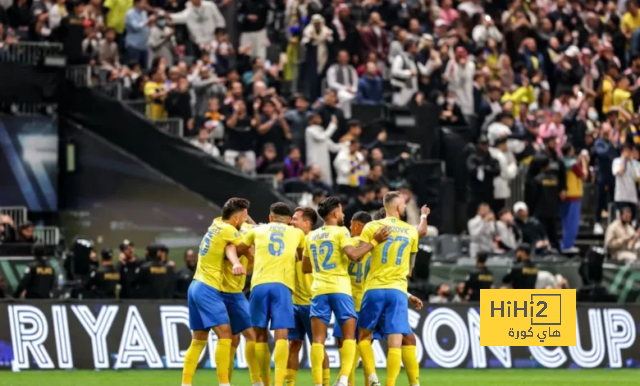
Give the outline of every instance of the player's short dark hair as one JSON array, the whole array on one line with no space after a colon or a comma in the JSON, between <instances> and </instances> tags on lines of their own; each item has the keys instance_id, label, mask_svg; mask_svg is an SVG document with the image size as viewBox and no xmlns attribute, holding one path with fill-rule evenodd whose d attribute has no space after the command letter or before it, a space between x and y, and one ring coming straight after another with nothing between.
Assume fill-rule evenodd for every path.
<instances>
[{"instance_id":1,"label":"player's short dark hair","mask_svg":"<svg viewBox=\"0 0 640 386\"><path fill-rule=\"evenodd\" d=\"M283 202L276 202L270 206L270 212L272 215L281 216L292 217L293 213L293 211L291 207L287 204Z\"/></svg>"},{"instance_id":2,"label":"player's short dark hair","mask_svg":"<svg viewBox=\"0 0 640 386\"><path fill-rule=\"evenodd\" d=\"M372 221L372 217L368 212L362 211L358 211L360 212L355 213L352 218L351 222L359 222L363 224L366 224Z\"/></svg>"},{"instance_id":3,"label":"player's short dark hair","mask_svg":"<svg viewBox=\"0 0 640 386\"><path fill-rule=\"evenodd\" d=\"M383 200L383 203L385 206L389 204L394 200L397 198L401 197L401 193L397 191L390 191L386 193Z\"/></svg>"},{"instance_id":4,"label":"player's short dark hair","mask_svg":"<svg viewBox=\"0 0 640 386\"><path fill-rule=\"evenodd\" d=\"M294 214L296 212L301 212L301 214L303 219L310 222L312 226L316 223L318 219L318 215L316 211L313 208L309 207L298 207L294 210Z\"/></svg>"},{"instance_id":5,"label":"player's short dark hair","mask_svg":"<svg viewBox=\"0 0 640 386\"><path fill-rule=\"evenodd\" d=\"M241 211L250 207L250 203L248 200L241 198L230 198L224 205L222 209L222 219L225 220L229 219L232 216Z\"/></svg>"},{"instance_id":6,"label":"player's short dark hair","mask_svg":"<svg viewBox=\"0 0 640 386\"><path fill-rule=\"evenodd\" d=\"M385 218L386 216L386 211L384 207L381 207L373 216L373 220L380 220Z\"/></svg>"},{"instance_id":7,"label":"player's short dark hair","mask_svg":"<svg viewBox=\"0 0 640 386\"><path fill-rule=\"evenodd\" d=\"M331 196L324 199L318 204L318 208L317 210L320 217L324 219L333 211L339 207L341 202L339 197Z\"/></svg>"},{"instance_id":8,"label":"player's short dark hair","mask_svg":"<svg viewBox=\"0 0 640 386\"><path fill-rule=\"evenodd\" d=\"M490 253L486 251L479 251L476 255L476 260L481 263L485 263L490 255Z\"/></svg>"}]
</instances>

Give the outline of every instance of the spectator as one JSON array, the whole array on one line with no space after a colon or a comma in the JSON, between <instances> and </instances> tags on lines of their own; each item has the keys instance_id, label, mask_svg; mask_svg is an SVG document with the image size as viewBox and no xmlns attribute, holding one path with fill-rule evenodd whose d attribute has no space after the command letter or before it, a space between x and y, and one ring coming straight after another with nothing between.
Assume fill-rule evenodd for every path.
<instances>
[{"instance_id":1,"label":"spectator","mask_svg":"<svg viewBox=\"0 0 640 386\"><path fill-rule=\"evenodd\" d=\"M295 108L288 109L285 113L285 119L290 128L292 136L292 142L302 150L303 156L306 156L307 152L306 147L306 131L312 114L309 110L309 102L303 95L299 94L294 97ZM305 158L307 164L310 162Z\"/></svg>"},{"instance_id":2,"label":"spectator","mask_svg":"<svg viewBox=\"0 0 640 386\"><path fill-rule=\"evenodd\" d=\"M220 153L219 149L211 143L209 136L209 130L205 127L200 128L198 137L191 140L190 143L195 146L199 148L207 154L214 157L219 157Z\"/></svg>"},{"instance_id":3,"label":"spectator","mask_svg":"<svg viewBox=\"0 0 640 386\"><path fill-rule=\"evenodd\" d=\"M300 150L296 145L289 146L288 155L284 160L284 174L285 178L293 178L298 177L301 175L304 165L301 159L301 154Z\"/></svg>"},{"instance_id":4,"label":"spectator","mask_svg":"<svg viewBox=\"0 0 640 386\"><path fill-rule=\"evenodd\" d=\"M600 132L600 137L595 141L594 146L595 157L598 165L598 171L596 174L596 181L598 185L598 203L595 216L596 220L596 224L594 228L594 233L602 235L605 232L600 224L602 217L602 213L607 210L607 203L613 200L613 196L616 178L613 173L612 169L613 161L618 157L619 153L618 146L619 148L618 140L609 123L606 122L602 124Z\"/></svg>"},{"instance_id":5,"label":"spectator","mask_svg":"<svg viewBox=\"0 0 640 386\"><path fill-rule=\"evenodd\" d=\"M372 186L376 192L380 191L381 189L390 185L388 179L384 175L384 170L382 162L371 163L368 175L364 181L365 185Z\"/></svg>"},{"instance_id":6,"label":"spectator","mask_svg":"<svg viewBox=\"0 0 640 386\"><path fill-rule=\"evenodd\" d=\"M337 107L337 93L333 90L330 89L325 92L322 105L316 110L322 119L322 126L327 127L334 118L335 117L338 122L338 128L332 137L335 138L347 131L346 122L343 111Z\"/></svg>"},{"instance_id":7,"label":"spectator","mask_svg":"<svg viewBox=\"0 0 640 386\"><path fill-rule=\"evenodd\" d=\"M535 264L531 261L530 256L531 246L527 244L522 244L517 250L516 257L518 264L513 267L503 278L502 282L509 285L514 289L535 289L538 273L538 269Z\"/></svg>"},{"instance_id":8,"label":"spectator","mask_svg":"<svg viewBox=\"0 0 640 386\"><path fill-rule=\"evenodd\" d=\"M338 120L334 116L326 129L321 126L322 120L319 114L311 114L310 125L306 130L306 135L307 164L312 164L316 165L321 169L324 183L332 185L330 152L338 152L342 147L334 143L331 139L338 127Z\"/></svg>"},{"instance_id":9,"label":"spectator","mask_svg":"<svg viewBox=\"0 0 640 386\"><path fill-rule=\"evenodd\" d=\"M327 84L328 88L334 90L338 98L338 106L343 112L345 118L349 119L351 116L351 104L357 93L358 83L358 78L355 68L349 64L349 52L345 50L342 50L338 52L337 63L328 68L327 75Z\"/></svg>"},{"instance_id":10,"label":"spectator","mask_svg":"<svg viewBox=\"0 0 640 386\"><path fill-rule=\"evenodd\" d=\"M513 208L516 218L515 225L519 230L522 235L522 242L527 244L534 248L535 248L536 254L546 254L549 250L549 242L544 228L540 222L534 217L529 217L529 210L527 206L524 202L517 202Z\"/></svg>"},{"instance_id":11,"label":"spectator","mask_svg":"<svg viewBox=\"0 0 640 386\"><path fill-rule=\"evenodd\" d=\"M475 63L469 58L466 49L459 47L455 51L455 59L449 61L445 70L444 75L448 82L448 89L455 94L456 100L466 118L474 114L473 87L473 82L475 70Z\"/></svg>"},{"instance_id":12,"label":"spectator","mask_svg":"<svg viewBox=\"0 0 640 386\"><path fill-rule=\"evenodd\" d=\"M193 279L197 267L198 257L193 249L188 249L184 255L184 260L185 266L176 272L175 278L174 295L173 297L176 299L187 299L187 295L188 289Z\"/></svg>"},{"instance_id":13,"label":"spectator","mask_svg":"<svg viewBox=\"0 0 640 386\"><path fill-rule=\"evenodd\" d=\"M472 217L481 203L485 203L492 202L494 198L494 178L500 175L500 166L497 160L490 155L487 137L484 136L479 139L477 149L467 156L466 164L468 176L468 202L467 211L468 217Z\"/></svg>"},{"instance_id":14,"label":"spectator","mask_svg":"<svg viewBox=\"0 0 640 386\"><path fill-rule=\"evenodd\" d=\"M493 273L487 269L486 262L490 254L485 252L481 252L476 255L476 265L473 271L468 275L464 284L464 294L468 296L462 296L470 301L480 301L480 289L489 289L493 287Z\"/></svg>"},{"instance_id":15,"label":"spectator","mask_svg":"<svg viewBox=\"0 0 640 386\"><path fill-rule=\"evenodd\" d=\"M420 222L421 211L417 203L417 200L412 190L410 185L406 184L401 184L396 188L402 195L404 197L406 206L405 209L406 222L413 226L418 226Z\"/></svg>"},{"instance_id":16,"label":"spectator","mask_svg":"<svg viewBox=\"0 0 640 386\"><path fill-rule=\"evenodd\" d=\"M580 225L581 205L583 194L583 185L582 181L586 179L588 174L589 157L585 150L576 158L575 149L572 145L566 145L563 149L564 158L563 159L567 175L567 192L565 200L561 203L560 210L560 214L562 222L562 229L563 233L562 242L560 247L563 253L576 253L580 250L574 247Z\"/></svg>"},{"instance_id":17,"label":"spectator","mask_svg":"<svg viewBox=\"0 0 640 386\"><path fill-rule=\"evenodd\" d=\"M314 190L321 190L327 193L327 195L331 195L333 191L331 187L332 183L327 183L324 173L320 167L314 164L309 165L311 175L311 179L310 184Z\"/></svg>"},{"instance_id":18,"label":"spectator","mask_svg":"<svg viewBox=\"0 0 640 386\"><path fill-rule=\"evenodd\" d=\"M305 68L303 76L305 88L305 94L309 100L315 101L319 95L320 87L320 74L323 74L326 66L329 60L329 45L333 43L334 39L332 30L325 25L325 20L320 14L316 14L311 17L311 23L304 28L301 44L306 46Z\"/></svg>"},{"instance_id":19,"label":"spectator","mask_svg":"<svg viewBox=\"0 0 640 386\"><path fill-rule=\"evenodd\" d=\"M193 131L192 110L192 95L189 89L189 82L185 75L181 75L178 80L178 84L176 88L171 89L167 94L165 102L165 109L169 118L181 118L187 130L184 136L192 136L191 132Z\"/></svg>"},{"instance_id":20,"label":"spectator","mask_svg":"<svg viewBox=\"0 0 640 386\"><path fill-rule=\"evenodd\" d=\"M533 182L526 188L532 190L525 195L531 198L530 205L532 212L545 228L545 232L552 248L559 249L557 223L560 205L561 196L560 191L560 183L557 171L553 169L549 158L544 156L540 159L538 173L533 174ZM530 169L534 169L533 165Z\"/></svg>"},{"instance_id":21,"label":"spectator","mask_svg":"<svg viewBox=\"0 0 640 386\"><path fill-rule=\"evenodd\" d=\"M625 110L626 110L632 114L634 113L634 107L631 98L631 92L635 91L635 86L629 88L629 78L626 76L622 76L619 80L613 93L613 105ZM638 40L639 45L640 44L640 40Z\"/></svg>"},{"instance_id":22,"label":"spectator","mask_svg":"<svg viewBox=\"0 0 640 386\"><path fill-rule=\"evenodd\" d=\"M112 28L108 28L105 33L105 37L102 41L100 47L99 58L99 62L102 67L109 70L116 69L120 69L121 66L119 58L119 50L116 41L116 31Z\"/></svg>"},{"instance_id":23,"label":"spectator","mask_svg":"<svg viewBox=\"0 0 640 386\"><path fill-rule=\"evenodd\" d=\"M559 111L555 111L551 114L547 114L547 119L545 123L541 125L538 129L539 136L538 139L538 143L542 144L546 138L555 138L560 151L562 146L566 143L567 137L565 131L565 127L562 123L563 114Z\"/></svg>"},{"instance_id":24,"label":"spectator","mask_svg":"<svg viewBox=\"0 0 640 386\"><path fill-rule=\"evenodd\" d=\"M331 28L333 29L334 43L336 50L346 50L351 56L352 61L355 63L359 62L360 45L361 39L359 32L352 20L350 16L350 7L346 4L341 4L337 6L332 22Z\"/></svg>"},{"instance_id":25,"label":"spectator","mask_svg":"<svg viewBox=\"0 0 640 386\"><path fill-rule=\"evenodd\" d=\"M640 250L640 244L638 241L640 238L640 231L636 231L632 224L634 218L631 208L627 206L621 209L619 217L607 227L605 238L605 246L609 252L613 260L623 263L632 263L636 261Z\"/></svg>"},{"instance_id":26,"label":"spectator","mask_svg":"<svg viewBox=\"0 0 640 386\"><path fill-rule=\"evenodd\" d=\"M414 56L417 51L417 46L416 42L412 40L408 40L404 45L404 51L399 53L393 60L391 68L391 84L394 89L392 100L394 105L399 106L406 106L418 90L417 74L418 76L417 68Z\"/></svg>"},{"instance_id":27,"label":"spectator","mask_svg":"<svg viewBox=\"0 0 640 386\"><path fill-rule=\"evenodd\" d=\"M155 14L148 17L146 9L147 5L147 0L134 0L133 7L127 11L125 19L126 30L125 45L129 61L138 63L145 70L149 63L148 49L149 33L149 22L155 22Z\"/></svg>"},{"instance_id":28,"label":"spectator","mask_svg":"<svg viewBox=\"0 0 640 386\"><path fill-rule=\"evenodd\" d=\"M208 101L212 98L222 98L226 91L219 78L214 74L205 66L199 64L196 68L197 73L192 80L191 83L192 88L195 95L195 112L197 116L203 116L207 112L208 106Z\"/></svg>"},{"instance_id":29,"label":"spectator","mask_svg":"<svg viewBox=\"0 0 640 386\"><path fill-rule=\"evenodd\" d=\"M307 205L309 206L315 210L317 210L319 203L327 197L327 192L323 190L319 190L317 189L312 192L312 201Z\"/></svg>"},{"instance_id":30,"label":"spectator","mask_svg":"<svg viewBox=\"0 0 640 386\"><path fill-rule=\"evenodd\" d=\"M355 196L365 177L368 173L369 167L365 158L360 151L360 142L356 139L352 139L348 146L341 149L337 155L333 163L336 173L336 180L337 188L341 194L344 194L350 197Z\"/></svg>"},{"instance_id":31,"label":"spectator","mask_svg":"<svg viewBox=\"0 0 640 386\"><path fill-rule=\"evenodd\" d=\"M124 43L124 35L126 27L126 14L132 6L132 2L127 0L104 0L103 7L108 10L106 21L106 26L113 29L118 36L117 41Z\"/></svg>"},{"instance_id":32,"label":"spectator","mask_svg":"<svg viewBox=\"0 0 640 386\"><path fill-rule=\"evenodd\" d=\"M498 161L500 171L498 176L494 177L493 181L494 191L492 204L492 208L496 213L501 211L505 206L506 202L511 196L511 181L516 177L518 170L517 164L515 158L512 153L507 150L507 141L506 137L500 137L494 142L495 147L488 148L492 157Z\"/></svg>"},{"instance_id":33,"label":"spectator","mask_svg":"<svg viewBox=\"0 0 640 386\"><path fill-rule=\"evenodd\" d=\"M146 114L148 119L162 119L166 118L165 101L168 91L165 86L166 77L162 68L156 68L151 70L151 81L147 82L144 87L144 93L146 100ZM146 0L138 0L142 2Z\"/></svg>"},{"instance_id":34,"label":"spectator","mask_svg":"<svg viewBox=\"0 0 640 386\"><path fill-rule=\"evenodd\" d=\"M362 49L361 58L368 58L370 53L374 52L381 62L385 62L389 54L389 37L387 32L384 28L384 22L382 21L378 12L372 12L369 16L369 24L361 29L361 45Z\"/></svg>"},{"instance_id":35,"label":"spectator","mask_svg":"<svg viewBox=\"0 0 640 386\"><path fill-rule=\"evenodd\" d=\"M312 193L313 189L310 184L311 180L311 170L310 166L304 167L300 176L284 180L283 184L284 192L287 193Z\"/></svg>"},{"instance_id":36,"label":"spectator","mask_svg":"<svg viewBox=\"0 0 640 386\"><path fill-rule=\"evenodd\" d=\"M153 62L157 58L164 58L168 67L173 67L174 31L171 27L167 26L167 20L164 13L158 13L156 18L150 18L148 23L149 27L148 45L150 62Z\"/></svg>"},{"instance_id":37,"label":"spectator","mask_svg":"<svg viewBox=\"0 0 640 386\"><path fill-rule=\"evenodd\" d=\"M355 139L359 140L362 130L361 123L357 120L353 119L348 121L348 129L347 133L342 136L339 140L339 143L347 143Z\"/></svg>"},{"instance_id":38,"label":"spectator","mask_svg":"<svg viewBox=\"0 0 640 386\"><path fill-rule=\"evenodd\" d=\"M209 44L213 40L215 31L220 28L226 28L226 23L216 4L212 1L194 0L189 0L184 10L178 13L170 14L169 16L174 24L186 24L189 34L190 40L193 45L192 50L195 56L199 56L201 48Z\"/></svg>"},{"instance_id":39,"label":"spectator","mask_svg":"<svg viewBox=\"0 0 640 386\"><path fill-rule=\"evenodd\" d=\"M258 137L257 128L259 122L257 118L251 118L247 113L246 106L243 100L237 100L234 104L233 112L227 120L225 124L226 131L225 148L224 157L226 162L231 165L235 165L236 157L241 154L245 155L250 165L255 169L255 163L256 157L254 151Z\"/></svg>"},{"instance_id":40,"label":"spectator","mask_svg":"<svg viewBox=\"0 0 640 386\"><path fill-rule=\"evenodd\" d=\"M95 27L90 26L85 28L85 33L86 37L82 42L83 55L87 58L89 62L92 66L98 63L99 51L100 42L99 42Z\"/></svg>"},{"instance_id":41,"label":"spectator","mask_svg":"<svg viewBox=\"0 0 640 386\"><path fill-rule=\"evenodd\" d=\"M344 208L345 222L345 226L349 227L351 219L355 213L362 211L367 212L367 213L377 209L375 203L376 196L375 193L375 189L371 186L365 185L359 189L356 196L350 198L348 202Z\"/></svg>"},{"instance_id":42,"label":"spectator","mask_svg":"<svg viewBox=\"0 0 640 386\"><path fill-rule=\"evenodd\" d=\"M477 209L476 216L470 219L467 225L467 229L471 238L471 242L469 252L471 256L475 256L480 252L494 252L494 239L496 235L496 230L495 215L491 210L489 205L485 203L480 203Z\"/></svg>"},{"instance_id":43,"label":"spectator","mask_svg":"<svg viewBox=\"0 0 640 386\"><path fill-rule=\"evenodd\" d=\"M274 144L279 154L284 154L288 143L291 139L291 133L283 114L281 114L272 100L266 100L260 104L258 99L254 105L254 115L257 122L258 141L260 145L269 142ZM262 112L261 115L256 112L261 108Z\"/></svg>"},{"instance_id":44,"label":"spectator","mask_svg":"<svg viewBox=\"0 0 640 386\"><path fill-rule=\"evenodd\" d=\"M64 48L64 52L67 56L67 62L70 64L86 64L88 61L84 54L82 47L82 43L84 39L84 27L81 15L84 5L79 1L70 2L71 13L62 19L58 33Z\"/></svg>"},{"instance_id":45,"label":"spectator","mask_svg":"<svg viewBox=\"0 0 640 386\"><path fill-rule=\"evenodd\" d=\"M473 29L472 34L473 40L475 44L477 49L484 49L489 39L493 39L498 44L502 43L503 38L502 34L495 24L491 16L485 14L483 15L479 15L480 22Z\"/></svg>"},{"instance_id":46,"label":"spectator","mask_svg":"<svg viewBox=\"0 0 640 386\"><path fill-rule=\"evenodd\" d=\"M256 165L256 172L259 174L268 174L271 167L276 164L277 160L277 151L275 147L272 143L267 143L263 145L263 150L261 156L257 158Z\"/></svg>"},{"instance_id":47,"label":"spectator","mask_svg":"<svg viewBox=\"0 0 640 386\"><path fill-rule=\"evenodd\" d=\"M266 0L241 0L238 6L238 19L240 23L241 36L240 37L240 46L249 46L249 56L256 57L265 60L267 51L268 42L266 26L269 7L269 2Z\"/></svg>"},{"instance_id":48,"label":"spectator","mask_svg":"<svg viewBox=\"0 0 640 386\"><path fill-rule=\"evenodd\" d=\"M636 219L638 201L637 182L640 178L640 165L637 160L632 159L633 146L623 143L620 157L613 160L612 167L612 171L615 178L615 187L614 200L619 211L624 207L631 207L632 215L632 219Z\"/></svg>"},{"instance_id":49,"label":"spectator","mask_svg":"<svg viewBox=\"0 0 640 386\"><path fill-rule=\"evenodd\" d=\"M443 283L438 286L435 294L430 296L429 298L429 302L432 303L438 303L442 304L445 303L449 303L449 300L451 295L450 291L450 287L447 284Z\"/></svg>"},{"instance_id":50,"label":"spectator","mask_svg":"<svg viewBox=\"0 0 640 386\"><path fill-rule=\"evenodd\" d=\"M17 237L16 242L21 243L25 243L32 244L38 242L34 235L35 228L32 222L27 222L19 226L19 231Z\"/></svg>"},{"instance_id":51,"label":"spectator","mask_svg":"<svg viewBox=\"0 0 640 386\"><path fill-rule=\"evenodd\" d=\"M442 0L440 7L439 19L444 21L447 26L449 26L453 23L458 20L459 16L458 12L453 6L453 0Z\"/></svg>"},{"instance_id":52,"label":"spectator","mask_svg":"<svg viewBox=\"0 0 640 386\"><path fill-rule=\"evenodd\" d=\"M515 226L515 222L513 214L509 208L503 208L498 214L498 220L496 223L497 238L496 238L498 249L507 253L513 251L518 247L522 240L522 236L519 229Z\"/></svg>"},{"instance_id":53,"label":"spectator","mask_svg":"<svg viewBox=\"0 0 640 386\"><path fill-rule=\"evenodd\" d=\"M119 296L120 299L138 299L140 295L139 292L139 286L137 280L139 269L142 264L142 262L135 254L134 244L128 240L125 239L120 246L120 251L118 269L120 273L120 282L121 288Z\"/></svg>"},{"instance_id":54,"label":"spectator","mask_svg":"<svg viewBox=\"0 0 640 386\"><path fill-rule=\"evenodd\" d=\"M431 95L432 92L440 88L441 84L439 71L442 65L442 60L438 51L433 48L434 40L432 35L424 34L420 39L419 51L417 52L416 63L420 76L419 89L426 95Z\"/></svg>"},{"instance_id":55,"label":"spectator","mask_svg":"<svg viewBox=\"0 0 640 386\"><path fill-rule=\"evenodd\" d=\"M44 246L40 245L34 245L32 251L34 261L28 264L20 281L14 295L15 298L36 299L50 299L52 291L56 281L56 276L52 266L45 254Z\"/></svg>"},{"instance_id":56,"label":"spectator","mask_svg":"<svg viewBox=\"0 0 640 386\"><path fill-rule=\"evenodd\" d=\"M456 101L455 94L452 92L448 92L446 99L443 95L438 96L436 100L436 104L441 107L439 118L439 123L443 126L449 127L453 126L466 125L465 119L459 106Z\"/></svg>"}]
</instances>

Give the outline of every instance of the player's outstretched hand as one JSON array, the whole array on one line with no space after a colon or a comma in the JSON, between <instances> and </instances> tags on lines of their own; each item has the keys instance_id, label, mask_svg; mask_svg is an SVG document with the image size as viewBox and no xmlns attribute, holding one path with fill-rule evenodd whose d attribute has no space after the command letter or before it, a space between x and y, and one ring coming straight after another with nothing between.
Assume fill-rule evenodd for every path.
<instances>
[{"instance_id":1,"label":"player's outstretched hand","mask_svg":"<svg viewBox=\"0 0 640 386\"><path fill-rule=\"evenodd\" d=\"M424 215L429 216L430 214L430 208L426 205L424 205L421 209L421 215Z\"/></svg>"},{"instance_id":2,"label":"player's outstretched hand","mask_svg":"<svg viewBox=\"0 0 640 386\"><path fill-rule=\"evenodd\" d=\"M385 226L386 227L379 228L374 235L374 239L379 243L381 243L387 239L390 233L390 228Z\"/></svg>"},{"instance_id":3,"label":"player's outstretched hand","mask_svg":"<svg viewBox=\"0 0 640 386\"><path fill-rule=\"evenodd\" d=\"M411 295L409 298L409 302L413 305L416 310L420 310L423 306L423 304L422 300L415 296Z\"/></svg>"},{"instance_id":4,"label":"player's outstretched hand","mask_svg":"<svg viewBox=\"0 0 640 386\"><path fill-rule=\"evenodd\" d=\"M240 264L235 264L233 267L232 271L235 276L239 276L247 274L246 273L246 271L244 267Z\"/></svg>"}]
</instances>

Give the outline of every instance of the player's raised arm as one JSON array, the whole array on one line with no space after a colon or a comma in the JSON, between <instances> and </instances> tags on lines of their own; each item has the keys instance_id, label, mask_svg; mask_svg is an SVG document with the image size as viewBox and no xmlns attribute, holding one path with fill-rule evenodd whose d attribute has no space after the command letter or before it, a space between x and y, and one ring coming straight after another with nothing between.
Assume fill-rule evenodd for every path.
<instances>
[{"instance_id":1,"label":"player's raised arm","mask_svg":"<svg viewBox=\"0 0 640 386\"><path fill-rule=\"evenodd\" d=\"M426 236L428 228L428 217L430 213L430 209L428 206L424 205L421 209L420 223L419 224L416 228L417 229L419 238Z\"/></svg>"},{"instance_id":2,"label":"player's raised arm","mask_svg":"<svg viewBox=\"0 0 640 386\"><path fill-rule=\"evenodd\" d=\"M233 264L233 274L237 276L246 274L245 268L243 266L239 261L237 247L230 243L225 248L225 255L228 260Z\"/></svg>"}]
</instances>

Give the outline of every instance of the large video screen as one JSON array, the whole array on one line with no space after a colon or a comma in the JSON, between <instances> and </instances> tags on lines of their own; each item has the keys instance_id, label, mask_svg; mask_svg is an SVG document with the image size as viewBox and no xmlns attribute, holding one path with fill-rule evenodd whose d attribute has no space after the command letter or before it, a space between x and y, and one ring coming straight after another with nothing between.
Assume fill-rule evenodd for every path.
<instances>
[{"instance_id":1,"label":"large video screen","mask_svg":"<svg viewBox=\"0 0 640 386\"><path fill-rule=\"evenodd\" d=\"M58 132L56 120L52 117L40 116L10 116L0 114L0 206L25 206L31 211L56 211L58 207Z\"/></svg>"}]
</instances>

